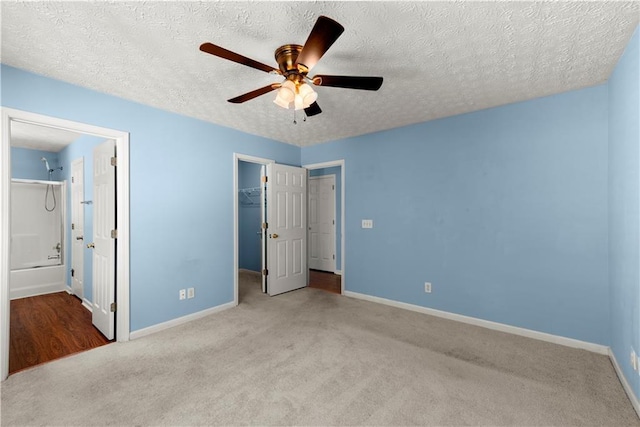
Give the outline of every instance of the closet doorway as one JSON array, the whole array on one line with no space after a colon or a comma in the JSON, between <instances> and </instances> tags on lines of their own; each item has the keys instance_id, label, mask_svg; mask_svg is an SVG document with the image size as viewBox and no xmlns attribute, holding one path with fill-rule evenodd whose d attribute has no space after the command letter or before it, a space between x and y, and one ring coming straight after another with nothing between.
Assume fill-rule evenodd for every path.
<instances>
[{"instance_id":1,"label":"closet doorway","mask_svg":"<svg viewBox=\"0 0 640 427\"><path fill-rule=\"evenodd\" d=\"M234 305L238 305L240 301L240 276L244 278L243 282L260 283L262 287L261 292L266 292L266 283L262 275L262 270L266 260L263 250L263 242L264 234L262 230L262 219L265 210L262 191L262 177L267 164L275 163L274 160L241 154L234 153L233 164L234 194Z\"/></svg>"}]
</instances>

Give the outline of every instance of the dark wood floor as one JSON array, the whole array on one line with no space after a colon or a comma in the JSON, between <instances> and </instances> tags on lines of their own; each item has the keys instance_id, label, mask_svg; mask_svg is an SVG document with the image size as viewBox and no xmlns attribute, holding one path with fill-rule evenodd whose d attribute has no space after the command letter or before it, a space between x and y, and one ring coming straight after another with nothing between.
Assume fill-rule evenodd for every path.
<instances>
[{"instance_id":1,"label":"dark wood floor","mask_svg":"<svg viewBox=\"0 0 640 427\"><path fill-rule=\"evenodd\" d=\"M13 373L33 366L110 343L92 324L91 313L83 307L79 299L65 292L56 293L14 300L10 304L10 339L9 372Z\"/></svg>"},{"instance_id":2,"label":"dark wood floor","mask_svg":"<svg viewBox=\"0 0 640 427\"><path fill-rule=\"evenodd\" d=\"M341 276L333 273L315 270L309 270L309 287L315 288L338 294L341 294Z\"/></svg>"}]
</instances>

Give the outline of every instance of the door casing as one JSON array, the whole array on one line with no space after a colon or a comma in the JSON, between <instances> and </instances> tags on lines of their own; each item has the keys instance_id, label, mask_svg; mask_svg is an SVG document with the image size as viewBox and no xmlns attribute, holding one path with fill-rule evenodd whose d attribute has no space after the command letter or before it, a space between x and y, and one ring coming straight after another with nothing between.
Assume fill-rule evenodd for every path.
<instances>
[{"instance_id":1,"label":"door casing","mask_svg":"<svg viewBox=\"0 0 640 427\"><path fill-rule=\"evenodd\" d=\"M10 122L15 121L51 127L115 140L118 154L117 181L117 197L118 238L116 242L118 256L116 265L117 277L117 308L116 317L118 342L128 341L130 334L129 295L130 259L129 212L129 133L125 132L57 118L20 110L3 107L1 123L0 168L0 247L0 380L4 381L8 377L9 361L10 306L9 299L10 257L10 191L11 173Z\"/></svg>"}]
</instances>

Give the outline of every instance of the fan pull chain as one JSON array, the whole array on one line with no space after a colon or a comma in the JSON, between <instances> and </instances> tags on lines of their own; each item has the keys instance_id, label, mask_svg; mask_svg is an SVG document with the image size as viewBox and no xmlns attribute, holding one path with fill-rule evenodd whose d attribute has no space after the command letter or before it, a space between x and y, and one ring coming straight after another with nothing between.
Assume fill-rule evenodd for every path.
<instances>
[{"instance_id":1,"label":"fan pull chain","mask_svg":"<svg viewBox=\"0 0 640 427\"><path fill-rule=\"evenodd\" d=\"M296 115L296 110L294 110L294 115L293 113L294 117L293 124L295 125L297 124ZM303 122L306 122L307 121L307 117L305 113L303 116Z\"/></svg>"}]
</instances>

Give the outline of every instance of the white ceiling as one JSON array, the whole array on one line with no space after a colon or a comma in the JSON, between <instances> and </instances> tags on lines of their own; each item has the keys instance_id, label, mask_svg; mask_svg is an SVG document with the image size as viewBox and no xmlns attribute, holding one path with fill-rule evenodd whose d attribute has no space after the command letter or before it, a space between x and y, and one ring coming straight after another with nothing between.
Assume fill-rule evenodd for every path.
<instances>
[{"instance_id":1,"label":"white ceiling","mask_svg":"<svg viewBox=\"0 0 640 427\"><path fill-rule=\"evenodd\" d=\"M70 131L28 123L12 121L10 132L11 145L17 147L47 151L52 152L58 152L81 136L82 134Z\"/></svg>"},{"instance_id":2,"label":"white ceiling","mask_svg":"<svg viewBox=\"0 0 640 427\"><path fill-rule=\"evenodd\" d=\"M145 104L261 136L302 146L363 134L605 83L639 21L640 2L342 2L2 2L2 63ZM293 113L273 104L274 92L241 104L228 104L226 100L281 79L275 76L206 54L197 49L204 42L210 42L277 68L273 55L276 48L287 43L303 44L319 15L326 15L344 25L345 31L309 75L319 74L384 76L383 87L377 92L321 87L316 88L323 113L293 126Z\"/></svg>"}]
</instances>

